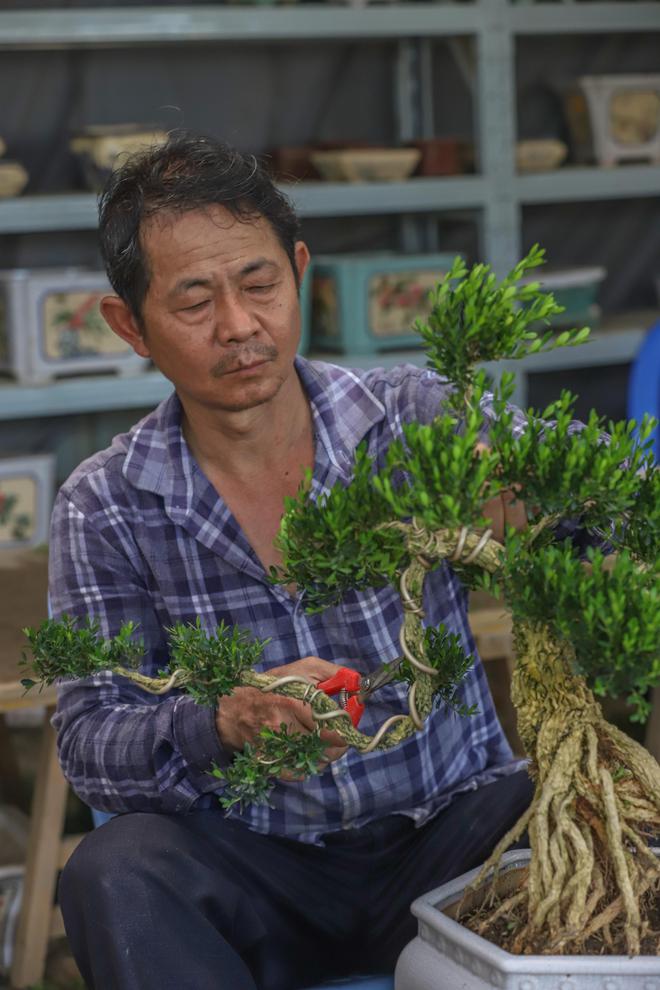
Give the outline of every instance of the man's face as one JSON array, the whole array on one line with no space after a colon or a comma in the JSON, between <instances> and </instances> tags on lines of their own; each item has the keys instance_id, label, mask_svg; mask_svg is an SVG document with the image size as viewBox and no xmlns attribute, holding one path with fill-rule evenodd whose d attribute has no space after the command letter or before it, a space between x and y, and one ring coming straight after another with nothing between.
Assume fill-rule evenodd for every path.
<instances>
[{"instance_id":1,"label":"man's face","mask_svg":"<svg viewBox=\"0 0 660 990\"><path fill-rule=\"evenodd\" d=\"M263 218L242 223L219 205L178 215L157 216L147 221L142 230L142 243L152 279L142 308L144 353L175 386L185 406L187 401L218 410L239 411L261 405L274 397L293 372L293 362L300 336L300 313L295 281L290 261L268 221ZM303 242L296 243L296 262L301 279L310 257Z\"/></svg>"}]
</instances>

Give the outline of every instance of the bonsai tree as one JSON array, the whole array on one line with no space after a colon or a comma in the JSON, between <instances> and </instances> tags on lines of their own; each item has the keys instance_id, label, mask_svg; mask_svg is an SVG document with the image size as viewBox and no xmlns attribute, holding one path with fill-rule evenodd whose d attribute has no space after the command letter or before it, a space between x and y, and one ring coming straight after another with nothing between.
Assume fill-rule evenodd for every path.
<instances>
[{"instance_id":1,"label":"bonsai tree","mask_svg":"<svg viewBox=\"0 0 660 990\"><path fill-rule=\"evenodd\" d=\"M212 770L223 781L222 804L266 800L274 778L286 770L302 775L316 772L325 749L319 732L330 721L348 744L363 752L392 747L420 728L438 698L466 718L472 713L460 701L460 683L473 661L449 629L425 627L422 603L425 575L447 560L470 588L482 588L499 597L512 612L517 661L511 689L536 794L528 811L498 845L481 874L490 874L507 848L527 831L532 851L527 885L490 910L478 923L479 931L513 952L580 953L597 939L607 953L659 952L659 935L650 931L649 918L660 881L660 864L647 844L660 825L660 767L646 750L604 719L597 696L626 696L640 722L649 714L649 690L660 681L660 605L658 598L660 527L660 481L647 443L652 423L605 423L593 412L581 428L572 421L573 397L567 392L543 412L516 413L510 405L514 376L504 374L493 387L479 365L585 342L588 328L555 334L546 324L561 308L524 275L544 261L537 246L499 284L487 265L467 269L460 258L432 295L429 319L416 325L426 344L429 365L450 383L447 401L431 424L407 423L378 471L362 446L357 450L351 483L334 487L323 500L312 501L306 485L286 504L279 539L285 565L272 579L303 588L308 609L324 609L349 590L396 585L404 608L400 639L403 660L394 673L409 684L409 714L390 717L372 738L358 730L342 707L303 677L275 677L253 670L265 644L253 641L246 631L220 626L210 638L198 624L170 629L170 667L155 679L137 671L142 649L129 622L113 640L103 642L93 621L78 627L69 617L28 631L37 674L44 683L110 669L159 694L179 687L204 705L243 684L305 700L312 708L318 730L305 735L267 729L224 770ZM506 491L525 504L529 524L520 532L509 530L504 545L494 538L481 509L485 502ZM571 519L586 539L562 539L558 523Z\"/></svg>"}]
</instances>

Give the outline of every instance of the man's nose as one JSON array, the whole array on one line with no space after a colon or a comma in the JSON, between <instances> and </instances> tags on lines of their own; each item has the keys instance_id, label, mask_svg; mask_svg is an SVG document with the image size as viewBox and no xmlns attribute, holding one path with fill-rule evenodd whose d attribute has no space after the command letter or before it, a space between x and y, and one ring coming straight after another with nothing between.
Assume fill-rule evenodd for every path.
<instances>
[{"instance_id":1,"label":"man's nose","mask_svg":"<svg viewBox=\"0 0 660 990\"><path fill-rule=\"evenodd\" d=\"M239 294L232 293L224 296L217 306L216 313L215 332L217 337L222 344L241 342L252 336L256 329L254 319L249 308Z\"/></svg>"}]
</instances>

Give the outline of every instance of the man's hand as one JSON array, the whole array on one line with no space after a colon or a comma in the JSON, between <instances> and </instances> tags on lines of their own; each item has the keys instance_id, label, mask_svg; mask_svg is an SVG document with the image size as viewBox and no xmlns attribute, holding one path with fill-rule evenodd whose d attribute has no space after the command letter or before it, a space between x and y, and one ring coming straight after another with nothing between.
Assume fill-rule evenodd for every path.
<instances>
[{"instance_id":1,"label":"man's hand","mask_svg":"<svg viewBox=\"0 0 660 990\"><path fill-rule=\"evenodd\" d=\"M497 496L485 503L482 509L484 515L489 521L489 526L493 529L492 537L504 545L506 526L513 526L517 530L524 530L527 526L527 518L525 506L521 500L516 498L515 492L506 489Z\"/></svg>"},{"instance_id":2,"label":"man's hand","mask_svg":"<svg viewBox=\"0 0 660 990\"><path fill-rule=\"evenodd\" d=\"M311 707L306 703L274 693L265 693L254 687L237 687L231 695L221 698L216 716L216 726L221 743L229 751L242 750L246 742L253 743L264 725L278 730L283 722L291 732L312 732L315 726ZM334 675L338 669L336 665L315 656L310 656L282 666L268 669L267 674L274 676L294 675L303 677L315 684ZM325 728L321 733L321 739L327 744L325 760L329 763L346 753L347 745L339 734Z\"/></svg>"}]
</instances>

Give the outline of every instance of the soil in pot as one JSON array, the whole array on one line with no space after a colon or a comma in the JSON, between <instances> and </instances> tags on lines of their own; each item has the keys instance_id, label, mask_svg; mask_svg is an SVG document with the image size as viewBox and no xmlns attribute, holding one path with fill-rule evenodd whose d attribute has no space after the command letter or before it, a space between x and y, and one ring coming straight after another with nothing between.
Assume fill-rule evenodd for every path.
<instances>
[{"instance_id":1,"label":"soil in pot","mask_svg":"<svg viewBox=\"0 0 660 990\"><path fill-rule=\"evenodd\" d=\"M524 893L529 871L527 866L501 871L495 879L473 890L467 889L461 900L443 909L446 915L505 951L516 953L516 941L518 934L526 924ZM627 950L623 923L620 917L612 925L604 927L586 940L581 954L592 955L627 955ZM648 932L640 939L640 955L655 955L660 931L660 886L654 891L648 891L645 896L646 917L649 923ZM550 944L546 950L548 954L555 954Z\"/></svg>"}]
</instances>

